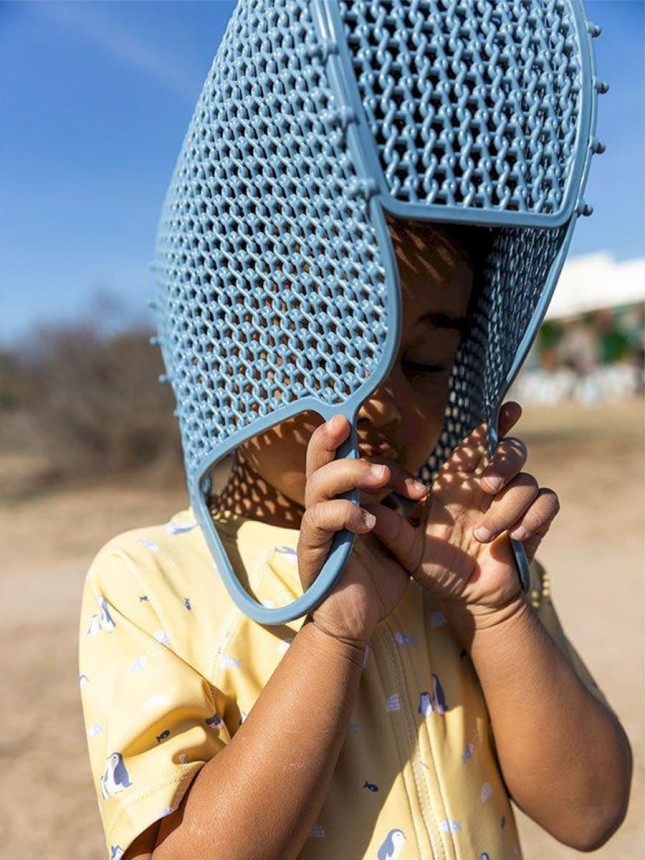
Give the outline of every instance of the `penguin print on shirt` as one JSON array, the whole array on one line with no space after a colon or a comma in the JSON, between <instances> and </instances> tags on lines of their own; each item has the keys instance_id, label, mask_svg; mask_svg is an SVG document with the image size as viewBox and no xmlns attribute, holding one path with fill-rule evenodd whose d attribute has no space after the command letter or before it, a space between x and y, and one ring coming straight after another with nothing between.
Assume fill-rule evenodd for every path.
<instances>
[{"instance_id":1,"label":"penguin print on shirt","mask_svg":"<svg viewBox=\"0 0 645 860\"><path fill-rule=\"evenodd\" d=\"M446 713L449 709L446 700L444 691L440 681L437 675L432 673L432 692L422 691L420 694L418 713L425 717L429 716L433 712L441 715Z\"/></svg>"},{"instance_id":2,"label":"penguin print on shirt","mask_svg":"<svg viewBox=\"0 0 645 860\"><path fill-rule=\"evenodd\" d=\"M114 752L108 757L106 769L100 778L101 786L101 792L103 800L107 800L109 796L113 795L131 786L132 785L126 768L123 761L123 757L119 752Z\"/></svg>"},{"instance_id":3,"label":"penguin print on shirt","mask_svg":"<svg viewBox=\"0 0 645 860\"><path fill-rule=\"evenodd\" d=\"M400 855L404 845L405 837L404 832L400 829L396 828L389 831L388 835L378 851L377 860L396 860Z\"/></svg>"},{"instance_id":4,"label":"penguin print on shirt","mask_svg":"<svg viewBox=\"0 0 645 860\"><path fill-rule=\"evenodd\" d=\"M116 628L116 625L109 611L109 605L106 599L102 596L98 596L97 598L101 611L101 626L103 630L110 632Z\"/></svg>"}]
</instances>

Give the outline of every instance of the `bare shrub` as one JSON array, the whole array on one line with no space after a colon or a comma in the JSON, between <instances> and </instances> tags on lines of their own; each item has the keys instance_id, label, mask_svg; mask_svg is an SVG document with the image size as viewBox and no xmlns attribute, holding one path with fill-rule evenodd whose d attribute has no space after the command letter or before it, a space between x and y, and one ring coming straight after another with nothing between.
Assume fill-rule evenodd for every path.
<instances>
[{"instance_id":1,"label":"bare shrub","mask_svg":"<svg viewBox=\"0 0 645 860\"><path fill-rule=\"evenodd\" d=\"M132 474L161 464L166 471L180 470L181 454L177 424L173 414L174 400L169 386L160 385L158 379L163 370L160 352L149 344L150 332L142 327L126 330L110 331L98 324L77 322L73 324L41 327L28 339L30 346L19 354L4 352L0 357L0 410L5 427L20 427L21 439L31 438L30 447L47 461L50 480L110 474ZM21 448L15 432L3 444Z\"/></svg>"}]
</instances>

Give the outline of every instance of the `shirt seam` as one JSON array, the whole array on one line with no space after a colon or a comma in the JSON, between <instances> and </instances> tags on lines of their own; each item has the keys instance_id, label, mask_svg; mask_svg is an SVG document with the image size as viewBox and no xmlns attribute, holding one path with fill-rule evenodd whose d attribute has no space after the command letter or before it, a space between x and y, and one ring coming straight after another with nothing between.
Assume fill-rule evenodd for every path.
<instances>
[{"instance_id":1,"label":"shirt seam","mask_svg":"<svg viewBox=\"0 0 645 860\"><path fill-rule=\"evenodd\" d=\"M405 785L405 779L403 775L406 762L402 760L400 749L397 739L397 732L393 721L391 718L389 722L391 733L394 738L400 767L400 772L403 784L403 793L407 803L411 821L413 826L418 855L421 856L421 846L415 822L415 817L410 796ZM373 657L380 686L383 693L384 700L388 699L388 692L385 685L381 669L375 651ZM406 732L404 730L405 739L410 757L414 754L410 748L410 742Z\"/></svg>"},{"instance_id":2,"label":"shirt seam","mask_svg":"<svg viewBox=\"0 0 645 860\"><path fill-rule=\"evenodd\" d=\"M402 668L399 655L392 646L394 631L389 619L386 619L384 625L391 636L383 638L392 671L402 692L406 699L405 703L409 714L413 714L413 706L410 700L410 696L405 672ZM418 741L415 736L408 720L406 719L406 730L412 758L411 763L412 772L421 810L421 817L425 821L421 800L422 796L426 800L428 812L436 819L436 815L430 792L425 779L419 785L418 770L414 762L415 748L418 752ZM430 821L425 828L434 855L437 860L445 860L446 852L441 832L435 821ZM436 765L430 741L428 736L428 744L432 758L433 768L436 774ZM432 831L435 827L439 838L437 843ZM445 809L441 792L439 791L441 802ZM416 758L420 759L417 751Z\"/></svg>"}]
</instances>

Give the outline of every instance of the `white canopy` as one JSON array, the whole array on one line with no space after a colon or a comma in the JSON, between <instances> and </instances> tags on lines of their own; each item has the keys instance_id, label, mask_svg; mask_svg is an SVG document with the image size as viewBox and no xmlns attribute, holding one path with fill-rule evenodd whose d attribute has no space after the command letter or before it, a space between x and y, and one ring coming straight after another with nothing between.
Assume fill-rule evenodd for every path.
<instances>
[{"instance_id":1,"label":"white canopy","mask_svg":"<svg viewBox=\"0 0 645 860\"><path fill-rule=\"evenodd\" d=\"M575 258L566 263L546 315L546 319L560 319L600 309L645 302L645 257L617 263L608 253L602 252L583 257Z\"/></svg>"}]
</instances>

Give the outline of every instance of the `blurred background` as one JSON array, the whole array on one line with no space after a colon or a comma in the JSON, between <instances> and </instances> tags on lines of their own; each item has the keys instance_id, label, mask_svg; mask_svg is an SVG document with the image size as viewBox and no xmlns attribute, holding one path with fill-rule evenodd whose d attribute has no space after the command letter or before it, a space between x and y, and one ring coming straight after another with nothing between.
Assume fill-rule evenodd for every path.
<instances>
[{"instance_id":1,"label":"blurred background","mask_svg":"<svg viewBox=\"0 0 645 860\"><path fill-rule=\"evenodd\" d=\"M199 91L234 4L230 2L104 2L0 2L0 646L0 857L95 860L105 855L88 764L77 686L76 647L80 589L87 565L102 543L122 530L166 520L187 502L170 390L156 383L162 369L158 351L148 345L152 322L146 303L154 291L148 267L163 196ZM559 493L563 509L538 555L551 571L554 598L564 625L631 736L636 758L632 803L625 826L596 856L609 859L641 856L643 841L643 371L645 348L643 4L637 0L586 0L589 16L604 29L595 46L599 75L611 85L599 105L598 138L608 146L605 155L594 158L585 197L594 207L594 217L580 219L567 263L545 322L511 394L525 406L518 432L530 446L529 470ZM527 860L563 860L577 855L522 819L523 846Z\"/></svg>"}]
</instances>

